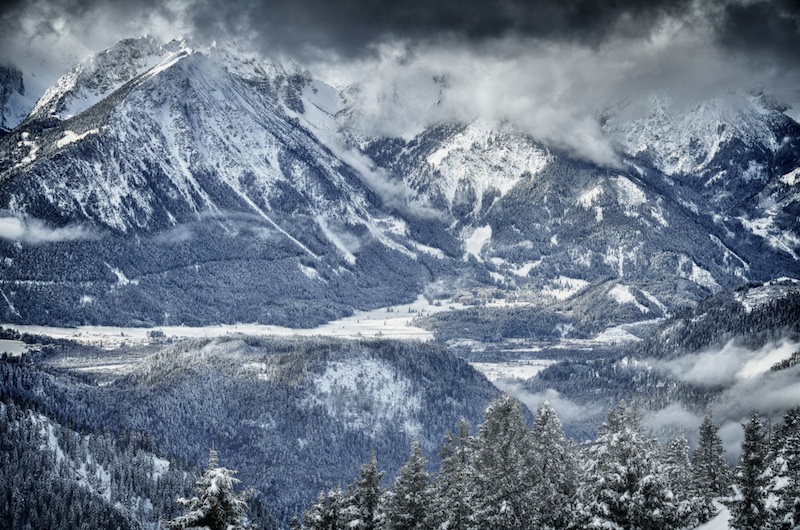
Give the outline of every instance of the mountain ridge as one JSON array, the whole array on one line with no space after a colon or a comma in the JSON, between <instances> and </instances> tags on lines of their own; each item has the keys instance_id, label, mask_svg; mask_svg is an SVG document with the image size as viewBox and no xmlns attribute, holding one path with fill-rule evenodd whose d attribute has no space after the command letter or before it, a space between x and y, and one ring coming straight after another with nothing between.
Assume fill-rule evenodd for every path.
<instances>
[{"instance_id":1,"label":"mountain ridge","mask_svg":"<svg viewBox=\"0 0 800 530\"><path fill-rule=\"evenodd\" d=\"M799 164L800 126L762 98L732 96L731 103L709 102L704 108L717 126L690 127L693 115L668 116L666 103L656 101L646 121L619 122L627 108L604 117L607 134L620 139L622 166L602 167L540 142L509 123L440 124L408 139L367 136L350 126L351 99L296 67L286 68L221 46L199 50L177 40L162 46L147 37L126 40L78 64L41 98L32 114L0 141L0 209L17 233L0 240L6 264L0 275L6 300L0 321L98 323L98 314L123 307L125 316L100 319L106 323L163 323L167 313L186 323L218 323L219 307L205 310L168 284L188 285L168 272L194 266L213 299L224 286L200 270L228 260L197 246L252 248L224 273L251 281L262 302L245 296L248 311L236 311L236 319L306 326L352 311L411 300L424 290L449 298L469 289L498 288L510 298L542 291L562 276L586 282L610 275L649 291L670 308L694 302L708 293L746 281L796 275L798 267L800 196L791 177ZM80 257L65 260L94 274L65 274L65 267L37 262L43 244ZM30 281L55 281L67 301L57 306L31 291ZM252 263L235 270L258 256L280 266L287 289L275 291L276 275ZM314 297L332 302L336 309L299 309ZM186 257L171 265L162 260L172 243ZM759 135L743 136L736 120L758 124ZM386 279L402 277L402 289L392 289ZM64 319L70 303L81 317ZM161 276L157 286L147 280L145 272ZM667 159L673 147L686 159ZM31 300L49 307L31 312Z\"/></svg>"}]
</instances>

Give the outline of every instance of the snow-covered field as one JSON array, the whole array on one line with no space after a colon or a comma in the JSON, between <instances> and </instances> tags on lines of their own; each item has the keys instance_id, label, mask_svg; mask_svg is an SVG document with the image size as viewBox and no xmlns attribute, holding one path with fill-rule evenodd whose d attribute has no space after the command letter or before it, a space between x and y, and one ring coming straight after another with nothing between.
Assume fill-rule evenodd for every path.
<instances>
[{"instance_id":1,"label":"snow-covered field","mask_svg":"<svg viewBox=\"0 0 800 530\"><path fill-rule=\"evenodd\" d=\"M493 383L502 380L516 379L521 380L526 380L531 378L549 366L555 363L555 360L541 359L526 359L524 360L519 360L500 362L476 362L470 363L475 369L482 373Z\"/></svg>"},{"instance_id":2,"label":"snow-covered field","mask_svg":"<svg viewBox=\"0 0 800 530\"><path fill-rule=\"evenodd\" d=\"M23 354L30 350L30 346L20 341L14 340L4 339L0 339L0 353L6 353L12 356L18 356Z\"/></svg>"},{"instance_id":3,"label":"snow-covered field","mask_svg":"<svg viewBox=\"0 0 800 530\"><path fill-rule=\"evenodd\" d=\"M426 314L463 308L463 304L445 303L439 306L430 304L423 296L419 296L413 303L381 308L369 311L356 311L352 316L333 321L314 328L300 329L271 325L251 324L216 325L199 327L173 326L162 326L151 328L132 328L97 326L82 326L75 328L4 324L0 326L20 332L45 335L55 338L63 338L111 349L124 345L150 342L150 332L159 331L168 337L181 338L214 337L240 333L254 335L293 336L324 336L354 339L365 337L383 337L395 339L424 340L433 340L433 333L411 325L412 319L421 314Z\"/></svg>"}]
</instances>

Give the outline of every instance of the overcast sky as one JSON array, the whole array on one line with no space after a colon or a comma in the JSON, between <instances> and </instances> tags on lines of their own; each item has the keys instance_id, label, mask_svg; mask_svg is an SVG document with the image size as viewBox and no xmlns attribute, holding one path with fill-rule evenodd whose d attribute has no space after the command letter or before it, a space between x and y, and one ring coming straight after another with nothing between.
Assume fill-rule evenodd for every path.
<instances>
[{"instance_id":1,"label":"overcast sky","mask_svg":"<svg viewBox=\"0 0 800 530\"><path fill-rule=\"evenodd\" d=\"M295 60L338 86L360 80L368 119L377 127L396 126L396 133L412 133L428 122L447 118L511 120L552 143L580 145L587 157L600 160L610 155L597 133L597 114L617 102L660 91L682 103L738 91L764 91L795 108L788 113L796 118L800 104L800 3L796 0L734 0L717 2L678 0L534 0L391 0L169 0L112 0L101 2L89 0L5 0L0 8L0 62L14 64L50 82L77 60L124 37L149 33L163 40L187 35L200 44L232 39L269 57ZM399 110L384 103L399 94ZM430 108L430 98L442 100L436 108Z\"/></svg>"}]
</instances>

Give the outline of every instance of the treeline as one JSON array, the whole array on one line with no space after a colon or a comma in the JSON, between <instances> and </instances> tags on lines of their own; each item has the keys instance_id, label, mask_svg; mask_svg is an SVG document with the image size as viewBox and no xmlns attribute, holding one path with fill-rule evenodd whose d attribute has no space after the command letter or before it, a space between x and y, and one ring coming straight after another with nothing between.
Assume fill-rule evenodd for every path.
<instances>
[{"instance_id":1,"label":"treeline","mask_svg":"<svg viewBox=\"0 0 800 530\"><path fill-rule=\"evenodd\" d=\"M621 404L610 412L596 439L578 447L564 435L558 416L547 402L538 408L532 430L526 426L520 403L506 394L491 403L474 437L465 421L459 425L458 433L448 435L441 451L441 466L430 474L418 443L413 444L409 459L389 488L383 489L375 455L361 467L359 477L344 489L337 487L320 493L316 501L291 523L294 530L326 530L349 529L377 530L578 529L689 529L709 520L719 510L714 501L722 501L731 509L730 527L741 529L790 529L800 522L800 409L789 410L782 424L772 429L755 413L747 425L739 464L732 469L725 459L717 424L708 415L700 427L700 443L691 456L686 438L678 437L665 446L645 434L637 408Z\"/></svg>"},{"instance_id":2,"label":"treeline","mask_svg":"<svg viewBox=\"0 0 800 530\"><path fill-rule=\"evenodd\" d=\"M736 290L723 291L699 303L697 307L684 309L663 323L657 331L642 344L637 346L642 357L667 358L700 351L713 347L721 347L734 338L743 346L753 349L759 348L771 341L776 341L783 338L800 339L800 289L791 279L781 283L773 281L773 286L750 284ZM767 302L758 300L759 290L771 289L775 289ZM748 306L741 300L751 298Z\"/></svg>"}]
</instances>

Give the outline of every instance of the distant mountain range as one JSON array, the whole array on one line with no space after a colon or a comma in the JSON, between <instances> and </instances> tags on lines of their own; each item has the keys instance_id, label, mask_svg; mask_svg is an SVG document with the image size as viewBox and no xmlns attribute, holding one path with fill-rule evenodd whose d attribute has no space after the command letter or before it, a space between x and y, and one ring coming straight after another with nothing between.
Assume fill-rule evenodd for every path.
<instances>
[{"instance_id":1,"label":"distant mountain range","mask_svg":"<svg viewBox=\"0 0 800 530\"><path fill-rule=\"evenodd\" d=\"M620 104L600 116L604 133L617 149L619 162L606 168L539 141L507 122L440 123L411 138L376 137L352 128L356 86L337 91L298 68L263 61L231 48L194 49L181 40L163 44L146 37L125 40L80 62L34 103L23 76L14 66L0 69L0 125L6 133L0 141L0 320L11 323L145 325L256 322L308 327L363 309L410 301L422 292L434 299L468 295L528 301L565 298L589 284L614 279L630 297L610 294L603 299L611 308L632 303L663 314L729 286L800 274L800 126L766 95L739 94L678 109L665 94Z\"/></svg>"}]
</instances>

